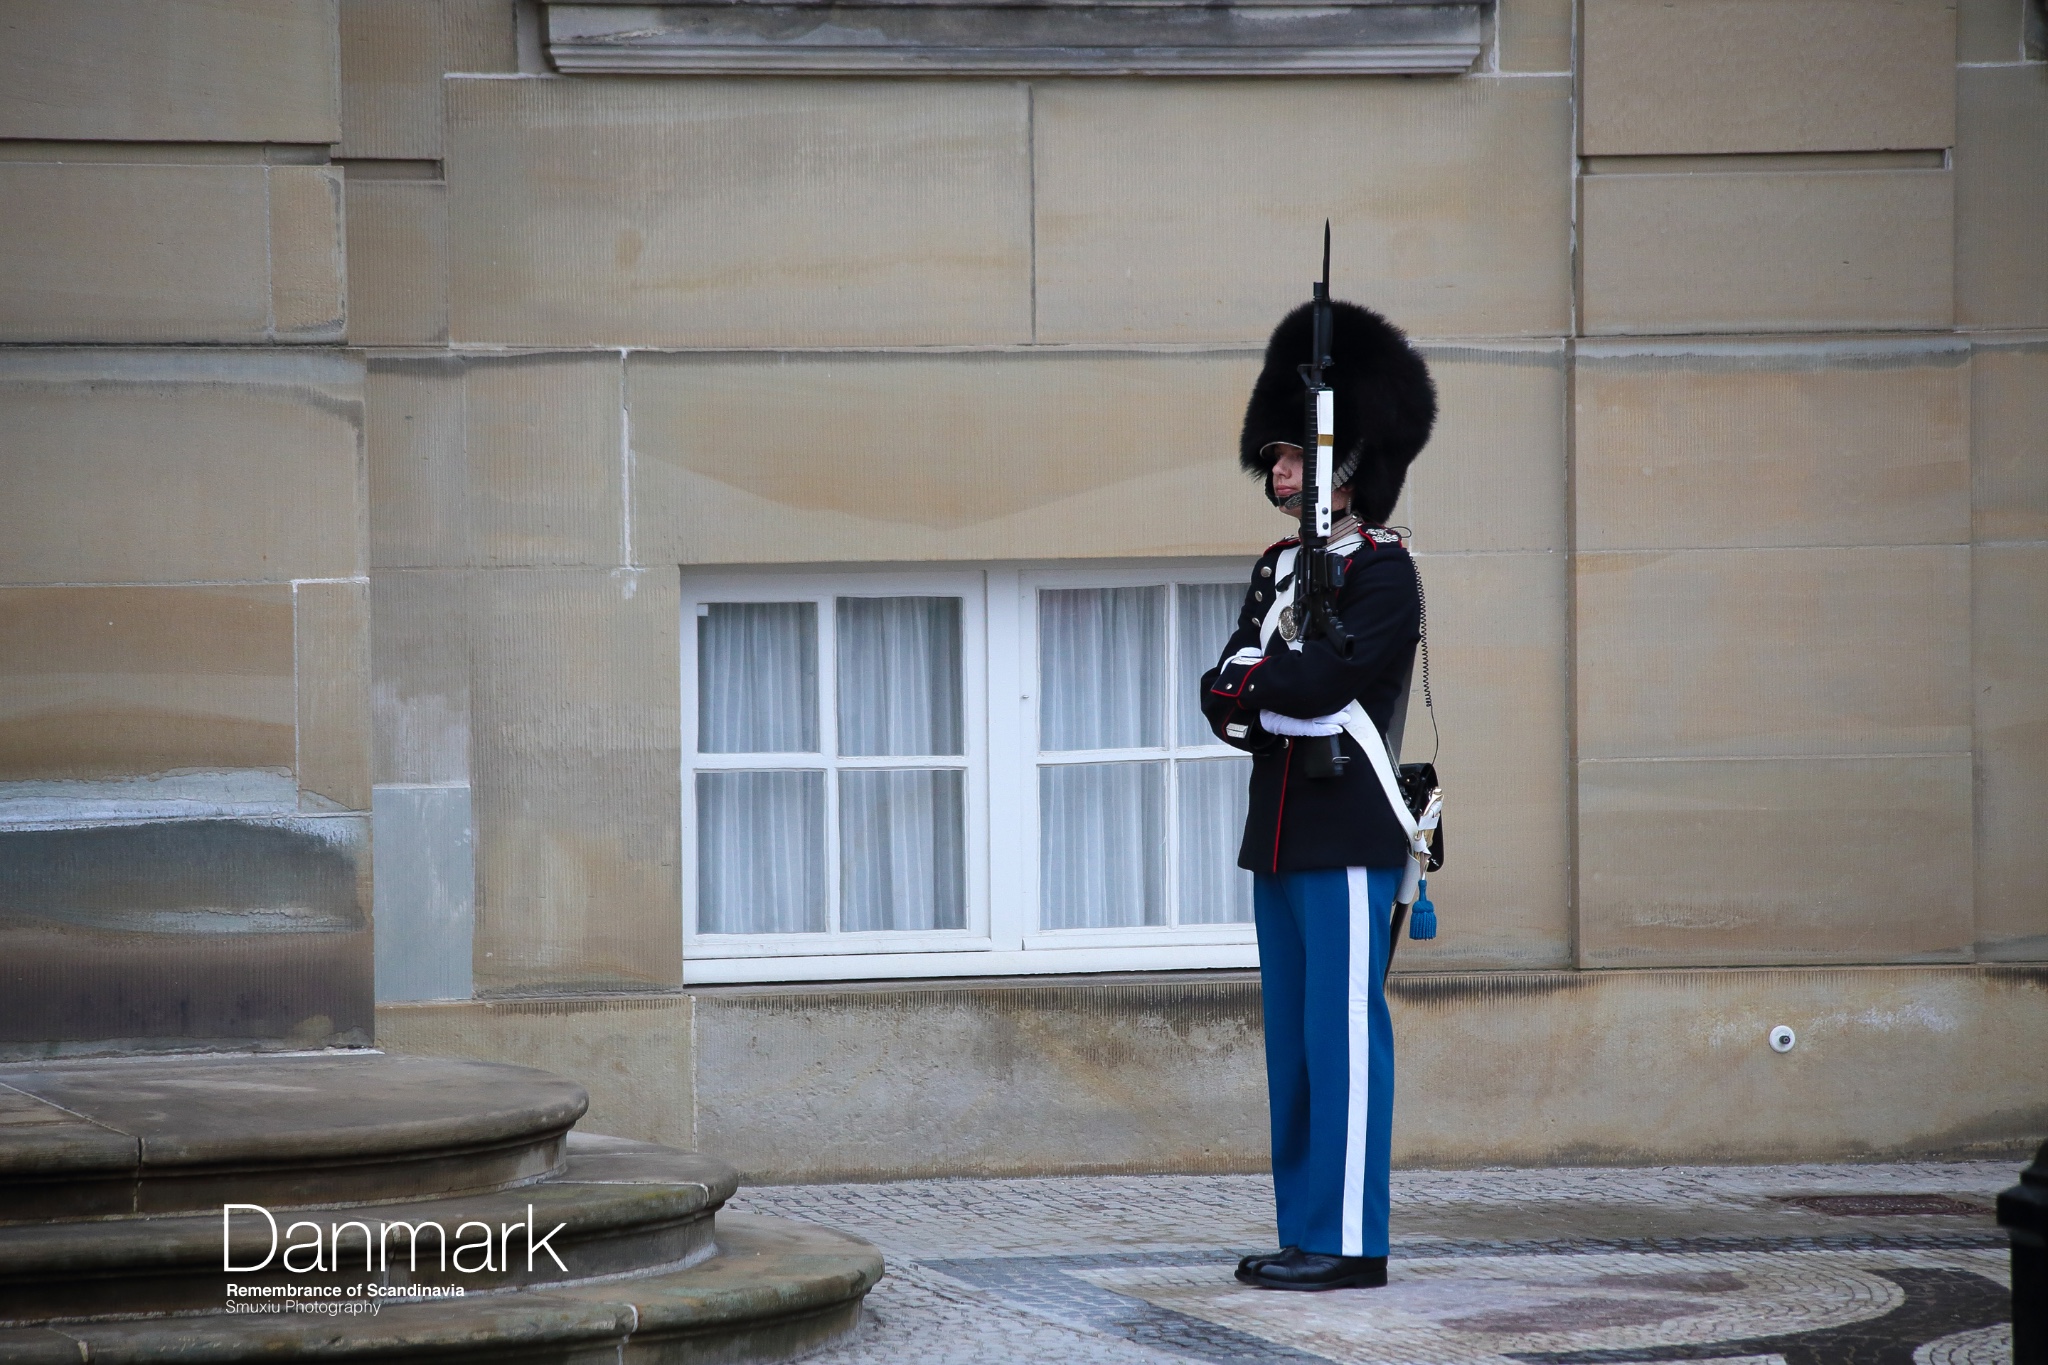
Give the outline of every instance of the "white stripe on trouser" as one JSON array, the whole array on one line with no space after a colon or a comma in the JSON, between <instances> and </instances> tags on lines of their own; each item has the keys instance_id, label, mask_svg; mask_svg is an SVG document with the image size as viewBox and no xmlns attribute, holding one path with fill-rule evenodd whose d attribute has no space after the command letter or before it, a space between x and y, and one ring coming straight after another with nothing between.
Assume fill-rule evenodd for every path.
<instances>
[{"instance_id":1,"label":"white stripe on trouser","mask_svg":"<svg viewBox=\"0 0 2048 1365\"><path fill-rule=\"evenodd\" d=\"M1363 1224L1370 1081L1370 1014L1373 985L1372 904L1369 869L1362 867L1347 868L1349 943L1347 1008L1348 1089L1345 1130L1346 1136L1340 1255L1363 1256Z\"/></svg>"}]
</instances>

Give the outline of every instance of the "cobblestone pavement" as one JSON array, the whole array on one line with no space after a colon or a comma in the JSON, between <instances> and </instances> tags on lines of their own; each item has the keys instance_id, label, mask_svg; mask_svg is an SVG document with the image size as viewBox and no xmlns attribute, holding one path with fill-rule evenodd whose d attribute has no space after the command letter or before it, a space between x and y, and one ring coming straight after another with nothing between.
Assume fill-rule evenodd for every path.
<instances>
[{"instance_id":1,"label":"cobblestone pavement","mask_svg":"<svg viewBox=\"0 0 2048 1365\"><path fill-rule=\"evenodd\" d=\"M2023 1162L1714 1168L1396 1171L1389 1286L1302 1296L1243 1288L1230 1277L1236 1256L1271 1245L1271 1183L1262 1176L1123 1176L747 1188L732 1207L823 1223L870 1238L885 1251L889 1268L857 1337L811 1359L819 1365L949 1365L972 1362L1253 1365L1611 1365L1679 1361L1753 1365L2010 1365L2008 1263L1991 1204Z\"/></svg>"}]
</instances>

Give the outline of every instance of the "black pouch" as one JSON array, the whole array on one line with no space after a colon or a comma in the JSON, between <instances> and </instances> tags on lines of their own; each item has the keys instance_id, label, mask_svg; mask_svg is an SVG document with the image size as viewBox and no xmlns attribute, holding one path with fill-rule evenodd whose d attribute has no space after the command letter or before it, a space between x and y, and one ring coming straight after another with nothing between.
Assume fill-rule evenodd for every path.
<instances>
[{"instance_id":1,"label":"black pouch","mask_svg":"<svg viewBox=\"0 0 2048 1365\"><path fill-rule=\"evenodd\" d=\"M1398 775L1398 784L1404 801L1412 815L1419 817L1426 808L1432 795L1439 791L1439 783L1433 763L1401 764ZM1430 840L1430 855L1425 872L1435 872L1444 865L1445 837L1441 814L1438 825Z\"/></svg>"}]
</instances>

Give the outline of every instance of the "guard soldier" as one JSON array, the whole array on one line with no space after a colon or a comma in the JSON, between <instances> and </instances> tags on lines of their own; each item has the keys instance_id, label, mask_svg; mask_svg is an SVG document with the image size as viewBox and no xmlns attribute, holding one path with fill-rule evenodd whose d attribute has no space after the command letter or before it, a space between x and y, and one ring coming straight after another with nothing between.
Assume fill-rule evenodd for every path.
<instances>
[{"instance_id":1,"label":"guard soldier","mask_svg":"<svg viewBox=\"0 0 2048 1365\"><path fill-rule=\"evenodd\" d=\"M1219 738L1253 755L1249 811L1238 864L1254 873L1254 907L1261 968L1277 1222L1282 1250L1241 1261L1236 1278L1266 1288L1310 1291L1385 1284L1394 1054L1384 989L1392 908L1412 849L1374 769L1336 715L1356 700L1396 751L1421 621L1419 581L1401 538L1387 529L1410 464L1428 439L1437 407L1426 365L1398 329L1369 309L1338 301L1332 305L1329 385L1334 391L1334 444L1321 453L1333 462L1329 548L1345 560L1334 609L1350 639L1349 656L1298 621L1291 577L1300 546L1293 536L1267 549L1257 562L1233 636L1201 683L1203 712ZM1297 516L1303 496L1303 358L1312 352L1312 305L1303 305L1275 328L1245 413L1239 457L1275 505Z\"/></svg>"}]
</instances>

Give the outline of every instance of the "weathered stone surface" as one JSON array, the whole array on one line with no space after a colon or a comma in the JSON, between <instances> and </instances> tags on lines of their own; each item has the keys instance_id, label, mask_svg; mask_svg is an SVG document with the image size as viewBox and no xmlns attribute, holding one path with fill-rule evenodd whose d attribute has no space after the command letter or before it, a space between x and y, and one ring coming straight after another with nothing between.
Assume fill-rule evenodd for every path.
<instances>
[{"instance_id":1,"label":"weathered stone surface","mask_svg":"<svg viewBox=\"0 0 2048 1365\"><path fill-rule=\"evenodd\" d=\"M351 173L347 182L348 273L350 282L348 336L354 345L413 345L445 342L448 334L447 274L448 264L446 184L434 181L366 179Z\"/></svg>"},{"instance_id":2,"label":"weathered stone surface","mask_svg":"<svg viewBox=\"0 0 2048 1365\"><path fill-rule=\"evenodd\" d=\"M375 789L373 830L377 859L375 894L376 993L378 1001L469 999L473 993L475 881L472 795L465 785L380 785Z\"/></svg>"},{"instance_id":3,"label":"weathered stone surface","mask_svg":"<svg viewBox=\"0 0 2048 1365\"><path fill-rule=\"evenodd\" d=\"M8 41L0 55L0 138L302 143L327 144L338 138L337 43L334 0L182 0L139 7L116 0L14 0L7 8Z\"/></svg>"},{"instance_id":4,"label":"weathered stone surface","mask_svg":"<svg viewBox=\"0 0 2048 1365\"><path fill-rule=\"evenodd\" d=\"M682 993L639 997L601 996L379 1005L377 1020L379 1046L396 1053L517 1061L573 1077L589 1091L591 1107L585 1123L591 1130L684 1147L696 1147L694 1070L693 997Z\"/></svg>"},{"instance_id":5,"label":"weathered stone surface","mask_svg":"<svg viewBox=\"0 0 2048 1365\"><path fill-rule=\"evenodd\" d=\"M1971 396L1969 344L1949 337L1894 341L1586 343L1577 350L1574 488L1578 547L1589 550L1647 547L1790 546L1966 541L1969 537Z\"/></svg>"},{"instance_id":6,"label":"weathered stone surface","mask_svg":"<svg viewBox=\"0 0 2048 1365\"><path fill-rule=\"evenodd\" d=\"M94 781L198 769L291 773L295 768L292 588L285 584L239 587L48 587L0 590L0 782Z\"/></svg>"},{"instance_id":7,"label":"weathered stone surface","mask_svg":"<svg viewBox=\"0 0 2048 1365\"><path fill-rule=\"evenodd\" d=\"M1972 953L1971 762L1967 751L1943 755L1687 761L1581 762L1578 775L1579 965L1587 967L1703 966L1968 960Z\"/></svg>"},{"instance_id":8,"label":"weathered stone surface","mask_svg":"<svg viewBox=\"0 0 2048 1365\"><path fill-rule=\"evenodd\" d=\"M447 82L453 333L457 340L529 344L816 345L1019 341L1030 328L1030 190L1024 90L1015 85L830 81L457 80Z\"/></svg>"},{"instance_id":9,"label":"weathered stone surface","mask_svg":"<svg viewBox=\"0 0 2048 1365\"><path fill-rule=\"evenodd\" d=\"M1570 80L1477 78L1447 82L1069 82L1035 87L1036 334L1039 341L1263 342L1280 315L1305 298L1320 244L1310 224L1334 217L1333 292L1377 307L1403 328L1421 337L1556 335L1570 329L1569 182ZM1335 157L1304 128L1369 129Z\"/></svg>"},{"instance_id":10,"label":"weathered stone surface","mask_svg":"<svg viewBox=\"0 0 2048 1365\"><path fill-rule=\"evenodd\" d=\"M61 1052L368 1045L372 1020L368 817L339 815L238 819L186 819L0 831L0 1056L42 1056Z\"/></svg>"},{"instance_id":11,"label":"weathered stone surface","mask_svg":"<svg viewBox=\"0 0 2048 1365\"><path fill-rule=\"evenodd\" d=\"M1957 7L1957 57L1960 62L2010 62L2025 58L2024 30L2028 0L1959 0Z\"/></svg>"},{"instance_id":12,"label":"weathered stone surface","mask_svg":"<svg viewBox=\"0 0 2048 1365\"><path fill-rule=\"evenodd\" d=\"M463 571L379 570L371 575L373 778L379 784L468 785L470 774L470 580Z\"/></svg>"},{"instance_id":13,"label":"weathered stone surface","mask_svg":"<svg viewBox=\"0 0 2048 1365\"><path fill-rule=\"evenodd\" d=\"M1568 0L1502 0L1495 9L1495 40L1500 70L1517 72L1570 72L1573 68L1574 5Z\"/></svg>"},{"instance_id":14,"label":"weathered stone surface","mask_svg":"<svg viewBox=\"0 0 2048 1365\"><path fill-rule=\"evenodd\" d=\"M1577 560L1578 754L1585 759L1721 758L1835 754L1963 753L1970 749L1969 652L1970 551L1966 546L1910 546L1584 553Z\"/></svg>"},{"instance_id":15,"label":"weathered stone surface","mask_svg":"<svg viewBox=\"0 0 2048 1365\"><path fill-rule=\"evenodd\" d=\"M337 155L354 158L437 159L441 156L441 79L445 66L442 5L436 0L340 0L339 19L341 137Z\"/></svg>"},{"instance_id":16,"label":"weathered stone surface","mask_svg":"<svg viewBox=\"0 0 2048 1365\"><path fill-rule=\"evenodd\" d=\"M7 457L0 464L0 576L13 583L60 583L253 580L354 576L362 571L361 498L362 362L334 353L280 354L96 350L19 350L0 356L0 418L8 433Z\"/></svg>"},{"instance_id":17,"label":"weathered stone surface","mask_svg":"<svg viewBox=\"0 0 2048 1365\"><path fill-rule=\"evenodd\" d=\"M534 570L479 573L473 631L473 738L478 880L476 983L482 991L574 987L642 989L680 984L679 833L680 829L679 580L674 570Z\"/></svg>"},{"instance_id":18,"label":"weathered stone surface","mask_svg":"<svg viewBox=\"0 0 2048 1365\"><path fill-rule=\"evenodd\" d=\"M1563 554L1423 554L1417 559L1426 590L1433 685L1442 739L1436 762L1452 807L1446 834L1451 855L1428 887L1445 928L1436 940L1400 944L1395 970L1509 969L1568 965L1573 951L1569 877L1569 660L1567 618L1568 569ZM1404 761L1427 761L1438 744L1421 693L1418 667L1400 755Z\"/></svg>"},{"instance_id":19,"label":"weathered stone surface","mask_svg":"<svg viewBox=\"0 0 2048 1365\"><path fill-rule=\"evenodd\" d=\"M1954 141L1955 5L1949 0L1763 0L1693 0L1676 6L1651 0L1587 0L1584 10L1584 119L1581 145L1587 155L1825 151L1949 147Z\"/></svg>"},{"instance_id":20,"label":"weathered stone surface","mask_svg":"<svg viewBox=\"0 0 2048 1365\"><path fill-rule=\"evenodd\" d=\"M2034 62L2029 65L1958 70L1958 130L1955 148L1956 202L1956 320L1968 326L2048 327L2048 259L2039 249L2038 225L2048 218L2048 181L2038 169L2048 162L2048 64Z\"/></svg>"},{"instance_id":21,"label":"weathered stone surface","mask_svg":"<svg viewBox=\"0 0 2048 1365\"><path fill-rule=\"evenodd\" d=\"M1581 183L1582 326L1590 334L1845 330L1947 327L1951 320L1955 227L1951 172L1937 169L1745 171L1589 175Z\"/></svg>"},{"instance_id":22,"label":"weathered stone surface","mask_svg":"<svg viewBox=\"0 0 2048 1365\"><path fill-rule=\"evenodd\" d=\"M336 173L319 167L243 165L143 165L0 162L0 191L10 249L0 260L0 340L24 342L235 342L340 340L340 186Z\"/></svg>"},{"instance_id":23,"label":"weathered stone surface","mask_svg":"<svg viewBox=\"0 0 2048 1365\"><path fill-rule=\"evenodd\" d=\"M267 169L269 220L268 255L271 307L268 337L275 341L339 342L346 328L346 255L343 226L343 179L340 171L323 167L274 166Z\"/></svg>"},{"instance_id":24,"label":"weathered stone surface","mask_svg":"<svg viewBox=\"0 0 2048 1365\"><path fill-rule=\"evenodd\" d=\"M460 567L472 563L466 459L464 361L445 355L379 356L370 359L364 391L370 563L378 569L402 567Z\"/></svg>"},{"instance_id":25,"label":"weathered stone surface","mask_svg":"<svg viewBox=\"0 0 2048 1365\"><path fill-rule=\"evenodd\" d=\"M370 593L367 581L300 583L294 586L297 670L298 773L301 805L306 810L370 810L371 720L371 662Z\"/></svg>"},{"instance_id":26,"label":"weathered stone surface","mask_svg":"<svg viewBox=\"0 0 2048 1365\"><path fill-rule=\"evenodd\" d=\"M1217 986L1173 979L1157 984L1128 980L1079 987L1029 983L937 983L851 990L748 988L696 992L695 1063L698 1143L734 1155L745 1179L775 1179L805 1172L816 1178L887 1169L902 1176L949 1173L1022 1173L1052 1170L1241 1170L1264 1162L1267 1145L1259 996L1252 978Z\"/></svg>"},{"instance_id":27,"label":"weathered stone surface","mask_svg":"<svg viewBox=\"0 0 2048 1365\"><path fill-rule=\"evenodd\" d=\"M2048 543L1978 546L1973 553L1973 622L1977 784L1977 939L1980 958L2023 961L2048 960L2048 902L2041 893L2048 884L2048 845L2040 836L2048 824Z\"/></svg>"},{"instance_id":28,"label":"weathered stone surface","mask_svg":"<svg viewBox=\"0 0 2048 1365\"><path fill-rule=\"evenodd\" d=\"M508 73L518 70L514 0L442 0L444 44L448 71L468 73Z\"/></svg>"},{"instance_id":29,"label":"weathered stone surface","mask_svg":"<svg viewBox=\"0 0 2048 1365\"><path fill-rule=\"evenodd\" d=\"M2048 334L2018 337L1977 339L1973 345L1971 398L1974 538L1979 541L2048 540L2048 462L2041 455L2048 447Z\"/></svg>"},{"instance_id":30,"label":"weathered stone surface","mask_svg":"<svg viewBox=\"0 0 2048 1365\"><path fill-rule=\"evenodd\" d=\"M472 547L479 564L487 566L555 564L617 565L627 562L625 536L622 361L616 354L471 358L466 365L465 441Z\"/></svg>"},{"instance_id":31,"label":"weathered stone surface","mask_svg":"<svg viewBox=\"0 0 2048 1365\"><path fill-rule=\"evenodd\" d=\"M1254 552L1287 529L1237 467L1234 436L1257 359L1242 352L1169 355L1063 353L633 356L626 369L633 452L634 557L640 563L712 563L1099 556L1107 545L1132 556ZM1129 509L1171 501L1175 517L1133 519Z\"/></svg>"},{"instance_id":32,"label":"weathered stone surface","mask_svg":"<svg viewBox=\"0 0 2048 1365\"><path fill-rule=\"evenodd\" d=\"M1426 353L1439 398L1439 418L1429 445L1411 468L1399 517L1416 530L1416 546L1429 552L1551 550L1569 544L1565 504L1565 361L1561 342L1479 347L1430 347Z\"/></svg>"}]
</instances>

